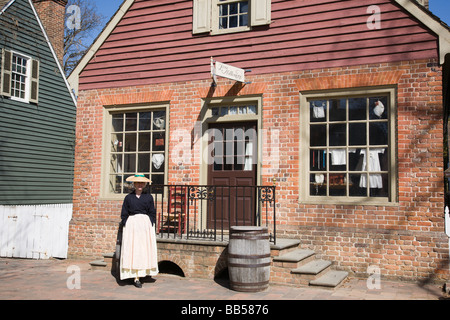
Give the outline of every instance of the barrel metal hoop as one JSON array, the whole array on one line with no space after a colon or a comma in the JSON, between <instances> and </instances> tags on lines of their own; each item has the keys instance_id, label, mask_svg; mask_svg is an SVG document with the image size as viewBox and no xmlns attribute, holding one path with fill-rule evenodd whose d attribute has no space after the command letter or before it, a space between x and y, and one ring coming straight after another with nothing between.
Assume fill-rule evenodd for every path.
<instances>
[{"instance_id":1,"label":"barrel metal hoop","mask_svg":"<svg viewBox=\"0 0 450 320\"><path fill-rule=\"evenodd\" d=\"M256 282L252 283L246 283L242 282L230 281L230 284L241 286L255 286L268 285L269 283L269 281Z\"/></svg>"},{"instance_id":2,"label":"barrel metal hoop","mask_svg":"<svg viewBox=\"0 0 450 320\"><path fill-rule=\"evenodd\" d=\"M228 258L245 259L255 259L270 258L271 256L271 254L257 255L248 255L232 254L228 253Z\"/></svg>"},{"instance_id":3,"label":"barrel metal hoop","mask_svg":"<svg viewBox=\"0 0 450 320\"><path fill-rule=\"evenodd\" d=\"M229 268L230 267L234 267L247 268L252 268L267 267L271 265L271 264L269 261L268 263L254 264L246 264L228 263Z\"/></svg>"}]
</instances>

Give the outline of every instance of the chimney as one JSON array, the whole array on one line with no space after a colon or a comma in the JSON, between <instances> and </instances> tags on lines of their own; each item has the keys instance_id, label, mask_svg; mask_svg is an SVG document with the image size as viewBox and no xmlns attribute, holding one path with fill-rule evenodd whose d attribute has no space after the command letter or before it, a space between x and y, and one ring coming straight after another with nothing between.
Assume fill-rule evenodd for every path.
<instances>
[{"instance_id":1,"label":"chimney","mask_svg":"<svg viewBox=\"0 0 450 320\"><path fill-rule=\"evenodd\" d=\"M65 8L69 0L32 0L37 13L42 23L51 43L59 60L62 66L63 61L64 51L64 30Z\"/></svg>"},{"instance_id":2,"label":"chimney","mask_svg":"<svg viewBox=\"0 0 450 320\"><path fill-rule=\"evenodd\" d=\"M429 9L429 0L416 0L420 3L419 4L423 5L426 9Z\"/></svg>"}]
</instances>

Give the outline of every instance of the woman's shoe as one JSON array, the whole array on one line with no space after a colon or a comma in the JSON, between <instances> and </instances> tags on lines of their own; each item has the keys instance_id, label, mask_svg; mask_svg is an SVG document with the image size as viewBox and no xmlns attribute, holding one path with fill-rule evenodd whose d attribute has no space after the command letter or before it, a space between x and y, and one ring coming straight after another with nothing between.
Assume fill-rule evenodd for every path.
<instances>
[{"instance_id":1,"label":"woman's shoe","mask_svg":"<svg viewBox=\"0 0 450 320\"><path fill-rule=\"evenodd\" d=\"M134 286L138 288L142 288L142 284L139 280L135 280L134 282Z\"/></svg>"}]
</instances>

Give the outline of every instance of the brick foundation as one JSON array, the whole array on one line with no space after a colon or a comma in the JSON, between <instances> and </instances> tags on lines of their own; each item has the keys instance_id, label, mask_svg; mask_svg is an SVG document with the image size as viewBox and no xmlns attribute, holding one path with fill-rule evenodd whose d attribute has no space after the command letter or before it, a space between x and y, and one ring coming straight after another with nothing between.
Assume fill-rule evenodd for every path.
<instances>
[{"instance_id":1,"label":"brick foundation","mask_svg":"<svg viewBox=\"0 0 450 320\"><path fill-rule=\"evenodd\" d=\"M338 267L364 276L369 265L377 265L385 277L408 280L448 278L448 240L444 232L444 211L442 69L434 59L304 71L279 74L271 74L249 77L252 84L243 86L220 78L217 88L211 89L209 80L147 86L81 91L78 102L74 190L74 213L70 228L69 253L73 256L100 256L105 252L114 251L121 202L100 199L103 110L103 104L144 103L170 100L170 130L185 129L190 133L199 117L202 98L211 97L250 95L263 95L262 127L280 129L280 165L276 174L266 174L267 161L264 157L261 184L272 184L274 178L277 186L277 237L301 239L301 245L315 250L336 263ZM397 85L397 132L398 204L383 206L303 204L299 201L299 173L301 160L299 156L299 90L335 89L385 85ZM198 184L200 180L200 167L195 163L169 163L168 184ZM199 257L180 252L177 258L181 268L191 275L196 275L194 265L205 265ZM169 141L169 153L173 149L177 141ZM169 255L160 257L176 262ZM201 151L194 146L193 156ZM214 273L209 266L205 272Z\"/></svg>"}]
</instances>

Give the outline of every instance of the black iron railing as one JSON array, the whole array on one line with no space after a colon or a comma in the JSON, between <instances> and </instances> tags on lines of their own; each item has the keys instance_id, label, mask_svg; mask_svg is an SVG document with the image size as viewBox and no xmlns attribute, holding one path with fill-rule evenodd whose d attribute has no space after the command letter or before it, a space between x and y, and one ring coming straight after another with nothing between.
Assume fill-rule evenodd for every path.
<instances>
[{"instance_id":1,"label":"black iron railing","mask_svg":"<svg viewBox=\"0 0 450 320\"><path fill-rule=\"evenodd\" d=\"M276 186L223 186L201 185L151 185L149 191L153 194L157 213L156 233L160 238L178 238L223 241L227 240L229 228L233 226L264 226L268 228L271 242L276 243Z\"/></svg>"}]
</instances>

